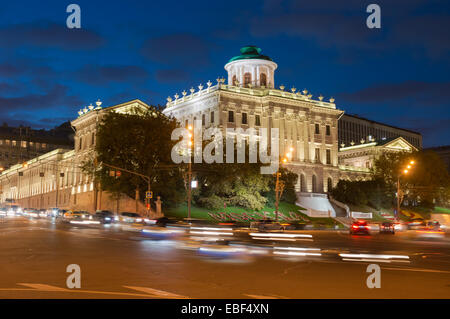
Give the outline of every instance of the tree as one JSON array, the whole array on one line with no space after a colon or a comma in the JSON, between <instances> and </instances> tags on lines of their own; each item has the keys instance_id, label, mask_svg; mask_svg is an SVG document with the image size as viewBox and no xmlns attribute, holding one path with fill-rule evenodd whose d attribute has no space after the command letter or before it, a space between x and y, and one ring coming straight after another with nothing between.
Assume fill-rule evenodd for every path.
<instances>
[{"instance_id":1,"label":"tree","mask_svg":"<svg viewBox=\"0 0 450 319\"><path fill-rule=\"evenodd\" d=\"M449 194L450 178L445 165L439 156L434 151L419 151L411 153L400 152L392 153L386 153L380 156L375 162L374 174L375 178L382 179L390 189L391 192L395 192L399 175L400 177L400 183L402 190L407 196L410 199L416 200L420 202L422 206L432 207L434 202L439 201L447 201ZM409 169L407 174L401 174L405 167L412 159L416 163Z\"/></svg>"},{"instance_id":2,"label":"tree","mask_svg":"<svg viewBox=\"0 0 450 319\"><path fill-rule=\"evenodd\" d=\"M273 206L275 199L275 177L272 175L262 175L260 169L263 163L249 163L249 147L246 143L245 148L246 157L244 163L225 163L225 155L222 163L202 164L193 164L192 168L199 183L198 189L193 192L193 200L197 205L211 209L219 209L225 205L241 207L254 210L259 210L263 209L265 205ZM296 198L295 190L295 186L297 175L281 167L280 171L282 174L280 180L285 183L285 188L281 200L294 203ZM237 149L235 144L235 158L237 158ZM223 146L227 142L223 140ZM210 142L205 140L205 144Z\"/></svg>"},{"instance_id":3,"label":"tree","mask_svg":"<svg viewBox=\"0 0 450 319\"><path fill-rule=\"evenodd\" d=\"M98 128L96 150L98 163L103 163L119 167L151 177L151 189L155 195L161 196L165 204L169 206L177 204L184 199L182 176L179 169L171 160L171 150L176 141L171 141L171 133L178 125L175 119L166 116L153 106L147 110L135 109L128 114L109 112L103 119ZM147 183L143 178L124 172L118 177L110 172L118 171L103 165L97 174L103 189L117 195L124 194L134 197L137 189L141 199L147 187ZM86 169L89 169L89 163L85 163Z\"/></svg>"}]
</instances>

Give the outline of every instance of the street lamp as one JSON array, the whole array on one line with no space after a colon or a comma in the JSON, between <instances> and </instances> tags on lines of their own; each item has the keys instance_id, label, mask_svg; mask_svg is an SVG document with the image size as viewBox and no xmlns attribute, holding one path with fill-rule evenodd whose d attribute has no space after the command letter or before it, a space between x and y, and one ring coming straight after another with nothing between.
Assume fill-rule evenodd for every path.
<instances>
[{"instance_id":1,"label":"street lamp","mask_svg":"<svg viewBox=\"0 0 450 319\"><path fill-rule=\"evenodd\" d=\"M398 173L397 186L397 213L396 220L398 220L400 215L401 194L400 181L400 177L402 174L406 175L415 163L414 159L413 161L412 159L407 166L403 170L399 175Z\"/></svg>"},{"instance_id":2,"label":"street lamp","mask_svg":"<svg viewBox=\"0 0 450 319\"><path fill-rule=\"evenodd\" d=\"M276 194L275 209L276 207L275 216L275 220L278 221L278 215L279 201L282 195L285 186L284 182L279 180L279 178L281 174L278 169L276 173L276 181L275 190ZM288 160L291 160L294 149L293 147L289 147L289 152L285 154L285 156L281 159L281 163L284 164L288 162Z\"/></svg>"}]
</instances>

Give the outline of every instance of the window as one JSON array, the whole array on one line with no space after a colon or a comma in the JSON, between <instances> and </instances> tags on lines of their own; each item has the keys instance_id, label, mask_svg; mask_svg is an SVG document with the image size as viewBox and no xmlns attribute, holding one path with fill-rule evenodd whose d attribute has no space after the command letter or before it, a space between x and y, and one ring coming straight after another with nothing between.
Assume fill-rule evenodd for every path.
<instances>
[{"instance_id":1,"label":"window","mask_svg":"<svg viewBox=\"0 0 450 319\"><path fill-rule=\"evenodd\" d=\"M229 111L228 114L228 122L233 123L234 121L234 113L233 111Z\"/></svg>"},{"instance_id":2,"label":"window","mask_svg":"<svg viewBox=\"0 0 450 319\"><path fill-rule=\"evenodd\" d=\"M211 112L210 117L210 122L213 123L214 123L214 112Z\"/></svg>"},{"instance_id":3,"label":"window","mask_svg":"<svg viewBox=\"0 0 450 319\"><path fill-rule=\"evenodd\" d=\"M265 86L266 88L267 84L267 78L265 73L261 73L260 76L260 84L261 86Z\"/></svg>"},{"instance_id":4,"label":"window","mask_svg":"<svg viewBox=\"0 0 450 319\"><path fill-rule=\"evenodd\" d=\"M82 148L82 139L80 136L79 141L79 150L83 149Z\"/></svg>"},{"instance_id":5,"label":"window","mask_svg":"<svg viewBox=\"0 0 450 319\"><path fill-rule=\"evenodd\" d=\"M316 123L315 126L315 134L320 134L320 128L318 123Z\"/></svg>"},{"instance_id":6,"label":"window","mask_svg":"<svg viewBox=\"0 0 450 319\"><path fill-rule=\"evenodd\" d=\"M248 124L247 119L247 113L242 113L242 124Z\"/></svg>"},{"instance_id":7,"label":"window","mask_svg":"<svg viewBox=\"0 0 450 319\"><path fill-rule=\"evenodd\" d=\"M331 164L331 151L332 150L328 149L326 151L326 164Z\"/></svg>"},{"instance_id":8,"label":"window","mask_svg":"<svg viewBox=\"0 0 450 319\"><path fill-rule=\"evenodd\" d=\"M25 141L21 141L21 146L22 148L26 148L27 146L27 142Z\"/></svg>"},{"instance_id":9,"label":"window","mask_svg":"<svg viewBox=\"0 0 450 319\"><path fill-rule=\"evenodd\" d=\"M202 125L205 126L206 124L206 118L205 114L202 114Z\"/></svg>"},{"instance_id":10,"label":"window","mask_svg":"<svg viewBox=\"0 0 450 319\"><path fill-rule=\"evenodd\" d=\"M312 192L315 192L313 193L317 192L317 181L316 181L317 179L315 175L313 175L312 178Z\"/></svg>"},{"instance_id":11,"label":"window","mask_svg":"<svg viewBox=\"0 0 450 319\"><path fill-rule=\"evenodd\" d=\"M320 148L315 148L315 160L316 162L320 162Z\"/></svg>"},{"instance_id":12,"label":"window","mask_svg":"<svg viewBox=\"0 0 450 319\"><path fill-rule=\"evenodd\" d=\"M331 135L331 130L330 125L326 125L326 135L329 136Z\"/></svg>"},{"instance_id":13,"label":"window","mask_svg":"<svg viewBox=\"0 0 450 319\"><path fill-rule=\"evenodd\" d=\"M300 177L300 188L301 192L306 192L307 190L306 183L306 179L304 174L301 174Z\"/></svg>"},{"instance_id":14,"label":"window","mask_svg":"<svg viewBox=\"0 0 450 319\"><path fill-rule=\"evenodd\" d=\"M12 142L12 146L16 146L17 144L17 143L14 139Z\"/></svg>"},{"instance_id":15,"label":"window","mask_svg":"<svg viewBox=\"0 0 450 319\"><path fill-rule=\"evenodd\" d=\"M42 148L45 149L47 148L47 144L46 143L42 143Z\"/></svg>"},{"instance_id":16,"label":"window","mask_svg":"<svg viewBox=\"0 0 450 319\"><path fill-rule=\"evenodd\" d=\"M327 191L330 192L331 192L331 191L333 187L332 183L332 179L329 177L327 180Z\"/></svg>"},{"instance_id":17,"label":"window","mask_svg":"<svg viewBox=\"0 0 450 319\"><path fill-rule=\"evenodd\" d=\"M3 140L0 140L0 145L3 145Z\"/></svg>"},{"instance_id":18,"label":"window","mask_svg":"<svg viewBox=\"0 0 450 319\"><path fill-rule=\"evenodd\" d=\"M248 87L249 85L250 83L251 85L251 74L247 72L247 73L244 74L244 87Z\"/></svg>"},{"instance_id":19,"label":"window","mask_svg":"<svg viewBox=\"0 0 450 319\"><path fill-rule=\"evenodd\" d=\"M260 119L260 115L255 115L255 126L260 126L261 124Z\"/></svg>"},{"instance_id":20,"label":"window","mask_svg":"<svg viewBox=\"0 0 450 319\"><path fill-rule=\"evenodd\" d=\"M236 84L237 80L236 75L234 75L232 79L232 85L235 86L236 86L237 82Z\"/></svg>"},{"instance_id":21,"label":"window","mask_svg":"<svg viewBox=\"0 0 450 319\"><path fill-rule=\"evenodd\" d=\"M92 133L92 139L91 144L94 145L95 143L95 133Z\"/></svg>"},{"instance_id":22,"label":"window","mask_svg":"<svg viewBox=\"0 0 450 319\"><path fill-rule=\"evenodd\" d=\"M186 118L185 123L185 127L188 128L189 124L189 122Z\"/></svg>"}]
</instances>

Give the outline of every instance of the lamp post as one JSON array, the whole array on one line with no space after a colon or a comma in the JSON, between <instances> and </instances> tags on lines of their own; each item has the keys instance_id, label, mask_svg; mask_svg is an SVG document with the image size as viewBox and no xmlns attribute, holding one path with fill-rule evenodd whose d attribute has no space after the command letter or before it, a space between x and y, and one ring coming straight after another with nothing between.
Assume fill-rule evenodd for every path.
<instances>
[{"instance_id":1,"label":"lamp post","mask_svg":"<svg viewBox=\"0 0 450 319\"><path fill-rule=\"evenodd\" d=\"M400 177L402 174L406 175L413 166L415 163L414 159L413 161L412 159L398 175L397 182L397 214L396 219L398 222L400 214L401 195L400 181Z\"/></svg>"},{"instance_id":2,"label":"lamp post","mask_svg":"<svg viewBox=\"0 0 450 319\"><path fill-rule=\"evenodd\" d=\"M279 178L281 174L278 169L276 173L276 180L275 191L276 195L275 200L275 221L278 221L278 217L279 201L282 195L285 185L283 181L280 182ZM281 164L286 163L290 160L292 159L292 154L295 148L291 147L290 146L289 150L290 151L284 155L286 156L281 159Z\"/></svg>"}]
</instances>

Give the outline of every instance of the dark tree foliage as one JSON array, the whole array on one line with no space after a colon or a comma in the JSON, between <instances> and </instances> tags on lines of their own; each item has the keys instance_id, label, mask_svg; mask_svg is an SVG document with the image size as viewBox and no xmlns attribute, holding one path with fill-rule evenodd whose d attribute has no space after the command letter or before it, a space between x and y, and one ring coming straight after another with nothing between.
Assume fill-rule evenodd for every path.
<instances>
[{"instance_id":1,"label":"dark tree foliage","mask_svg":"<svg viewBox=\"0 0 450 319\"><path fill-rule=\"evenodd\" d=\"M390 208L394 203L394 194L382 179L376 179L369 181L352 181L340 180L336 186L331 190L331 196L340 202L357 205L367 205L377 209L382 208Z\"/></svg>"},{"instance_id":2,"label":"dark tree foliage","mask_svg":"<svg viewBox=\"0 0 450 319\"><path fill-rule=\"evenodd\" d=\"M249 163L248 150L248 145L245 145L246 157L244 163L226 163L225 148L224 153L223 163L218 163L208 164L204 163L198 164L193 164L193 170L199 183L199 188L193 192L193 200L198 205L210 209L218 209L227 206L236 206L254 210L261 210L266 204L273 205L275 197L274 189L275 187L275 175L263 175L260 170L261 166L268 164L256 163ZM294 203L296 198L294 186L296 181L296 174L291 173L286 169L281 168L282 175L280 180L285 181L285 188L281 200ZM235 160L237 151L235 146ZM224 141L222 145L226 145L226 141Z\"/></svg>"},{"instance_id":3,"label":"dark tree foliage","mask_svg":"<svg viewBox=\"0 0 450 319\"><path fill-rule=\"evenodd\" d=\"M171 140L172 131L178 127L176 120L166 116L157 109L152 107L146 111L136 109L130 114L124 114L113 112L108 113L103 119L98 129L96 149L98 156L97 160L99 164L103 163L119 167L146 175L151 177L151 189L155 196L161 196L165 206L171 206L180 203L185 197L182 175L178 167L173 164L171 157L171 150L176 141ZM117 195L122 193L134 198L136 188L138 188L142 199L147 188L147 182L141 177L122 172L120 177L110 176L111 169L102 164L101 169L97 174L103 189Z\"/></svg>"},{"instance_id":4,"label":"dark tree foliage","mask_svg":"<svg viewBox=\"0 0 450 319\"><path fill-rule=\"evenodd\" d=\"M392 192L395 192L398 179L400 175L400 184L402 189L405 193L407 198L418 201L421 206L433 207L436 202L444 203L449 200L450 177L445 165L441 158L434 151L420 151L412 153L386 153L379 157L375 162L374 176L384 180ZM402 174L405 167L412 159L416 163L409 169L407 174Z\"/></svg>"}]
</instances>

